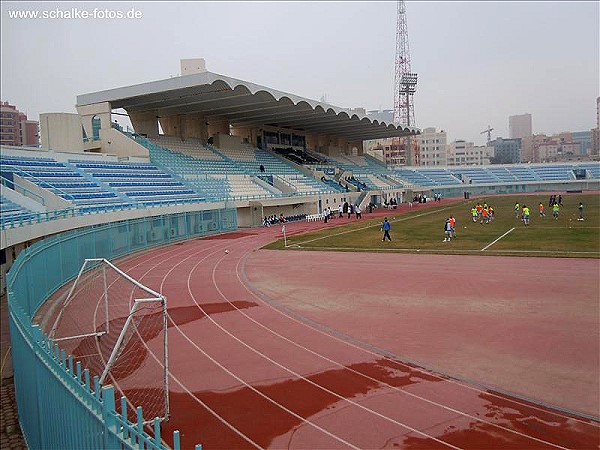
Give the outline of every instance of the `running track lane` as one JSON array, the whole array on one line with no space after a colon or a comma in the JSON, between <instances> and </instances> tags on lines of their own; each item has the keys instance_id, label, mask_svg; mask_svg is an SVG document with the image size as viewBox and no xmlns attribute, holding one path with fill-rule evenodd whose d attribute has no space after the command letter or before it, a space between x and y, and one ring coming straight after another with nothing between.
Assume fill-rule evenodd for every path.
<instances>
[{"instance_id":1,"label":"running track lane","mask_svg":"<svg viewBox=\"0 0 600 450\"><path fill-rule=\"evenodd\" d=\"M271 231L266 238L240 233L237 239L223 239L222 244L232 252L227 255L221 252L200 256L201 250L180 248L181 261L175 268L169 260L162 271L160 262L151 270L152 278L163 278L161 289L169 299L169 309L196 307L201 316L202 326L189 322L178 329L185 333L184 341L193 347L179 351L171 336L171 371L177 376L174 351L187 357L199 348L213 358L207 368L210 372L199 381L183 374L178 379L190 379L188 389L199 397L206 397L218 408L237 409L227 420L240 432L260 446L327 448L353 446L361 448L372 448L396 444L430 448L434 445L463 448L477 446L513 448L553 447L547 443L569 447L586 446L585 432L577 431L574 437L560 435L569 432L569 419L534 410L521 403L510 405L510 412L502 411L504 399L484 400L481 392L463 388L456 383L431 376L352 347L346 343L313 331L264 305L234 276L241 256L272 239ZM198 441L209 448L231 448L222 435L217 435L215 443L202 438L205 425L186 411L192 429L198 430ZM590 429L589 439L597 438L597 426L574 421L575 428ZM198 364L196 377L205 370ZM186 437L191 432L178 427ZM181 287L188 285L187 297ZM521 417L514 420L515 409ZM177 426L174 417L169 426ZM288 430L290 421L297 424ZM176 415L179 408L173 404Z\"/></svg>"},{"instance_id":2,"label":"running track lane","mask_svg":"<svg viewBox=\"0 0 600 450\"><path fill-rule=\"evenodd\" d=\"M389 359L342 339L308 327L306 323L284 315L264 302L245 285L239 264L245 256L276 237L281 230L271 229L192 241L135 255L119 263L120 267L152 288L163 292L169 300L170 330L169 334L172 418L164 430L180 429L185 448L199 441L206 448L377 448L386 447L425 448L586 448L598 446L598 425L485 392ZM295 232L316 226L309 224L288 224L288 231Z\"/></svg>"}]
</instances>

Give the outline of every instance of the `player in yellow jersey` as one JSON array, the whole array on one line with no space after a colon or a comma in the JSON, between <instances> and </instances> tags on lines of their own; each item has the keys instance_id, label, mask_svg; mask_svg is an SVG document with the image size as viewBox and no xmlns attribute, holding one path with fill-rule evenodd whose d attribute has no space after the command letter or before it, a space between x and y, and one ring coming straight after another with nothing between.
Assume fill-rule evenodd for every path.
<instances>
[{"instance_id":1,"label":"player in yellow jersey","mask_svg":"<svg viewBox=\"0 0 600 450\"><path fill-rule=\"evenodd\" d=\"M524 224L527 226L529 225L530 217L530 209L525 205L523 205L522 212L522 216Z\"/></svg>"}]
</instances>

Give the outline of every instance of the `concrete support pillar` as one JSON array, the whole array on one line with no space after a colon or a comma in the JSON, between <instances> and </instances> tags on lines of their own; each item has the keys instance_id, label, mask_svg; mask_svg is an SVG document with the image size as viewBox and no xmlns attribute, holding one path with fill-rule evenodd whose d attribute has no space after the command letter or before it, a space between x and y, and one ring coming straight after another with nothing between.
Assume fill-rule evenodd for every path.
<instances>
[{"instance_id":1,"label":"concrete support pillar","mask_svg":"<svg viewBox=\"0 0 600 450\"><path fill-rule=\"evenodd\" d=\"M204 115L200 114L193 114L186 117L185 137L197 138L204 142L206 142L208 138L208 127Z\"/></svg>"},{"instance_id":2,"label":"concrete support pillar","mask_svg":"<svg viewBox=\"0 0 600 450\"><path fill-rule=\"evenodd\" d=\"M182 128L182 119L181 115L173 115L175 116L162 117L161 116L159 120L163 133L170 136L174 136L182 138L183 137Z\"/></svg>"}]
</instances>

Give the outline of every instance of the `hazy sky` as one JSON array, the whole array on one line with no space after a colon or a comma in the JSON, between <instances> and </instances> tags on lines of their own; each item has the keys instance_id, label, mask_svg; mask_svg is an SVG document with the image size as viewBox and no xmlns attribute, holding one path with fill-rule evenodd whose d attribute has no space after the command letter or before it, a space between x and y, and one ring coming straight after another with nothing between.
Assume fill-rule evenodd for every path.
<instances>
[{"instance_id":1,"label":"hazy sky","mask_svg":"<svg viewBox=\"0 0 600 450\"><path fill-rule=\"evenodd\" d=\"M79 94L178 76L180 58L204 57L210 71L317 100L325 94L328 102L337 106L392 109L396 28L396 2L250 2L2 2L1 96L35 119L42 112L75 112L74 105ZM508 137L508 115L532 113L534 132L586 131L595 126L600 74L599 2L506 2L410 2L406 3L412 70L420 75L415 102L416 126L422 128L431 126L448 131L448 140L465 139L483 145L486 137L479 133L490 124L495 130L491 135ZM141 19L10 19L9 10L61 11L74 9L85 10L140 11Z\"/></svg>"}]
</instances>

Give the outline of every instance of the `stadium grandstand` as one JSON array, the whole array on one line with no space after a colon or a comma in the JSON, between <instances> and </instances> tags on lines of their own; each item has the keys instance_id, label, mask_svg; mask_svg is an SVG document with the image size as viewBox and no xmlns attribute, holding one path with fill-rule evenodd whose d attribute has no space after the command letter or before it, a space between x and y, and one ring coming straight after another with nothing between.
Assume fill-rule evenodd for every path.
<instances>
[{"instance_id":1,"label":"stadium grandstand","mask_svg":"<svg viewBox=\"0 0 600 450\"><path fill-rule=\"evenodd\" d=\"M99 403L105 391L61 352L33 321L37 310L53 292L77 276L83 258L115 258L158 245L244 228L262 226L263 218L282 215L300 220L346 201L360 206L407 202L413 195L439 193L446 197L500 193L596 190L600 188L600 164L596 162L428 168L407 167L393 168L362 152L364 140L415 135L420 131L374 120L355 112L230 77L202 70L188 75L77 96L77 114L47 113L40 116L42 148L2 147L0 156L2 289L8 291L13 347L20 355L13 360L14 372L21 380L16 387L20 412L39 408L36 381L24 375L41 366L49 369L42 375L48 385L66 387L63 394L53 391L50 401L65 405L75 403L74 416L86 401L94 411L86 429L105 429L108 405ZM56 449L65 443L62 437L42 433L53 428L31 413L20 420L32 448L46 447L50 439ZM119 416L129 434L111 437L115 447L129 448L123 440L148 439L143 430ZM113 118L128 115L133 128L123 129ZM72 256L58 265L50 264L67 253ZM80 447L95 448L83 439ZM143 448L161 448L159 442Z\"/></svg>"}]
</instances>

